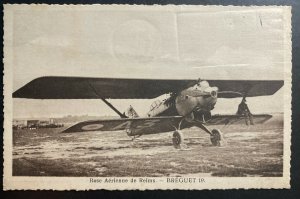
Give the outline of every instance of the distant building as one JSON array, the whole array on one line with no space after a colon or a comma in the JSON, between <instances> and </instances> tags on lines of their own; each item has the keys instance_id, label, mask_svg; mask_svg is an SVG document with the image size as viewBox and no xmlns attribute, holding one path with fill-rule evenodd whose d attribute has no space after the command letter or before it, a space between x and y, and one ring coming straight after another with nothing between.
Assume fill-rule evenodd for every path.
<instances>
[{"instance_id":1,"label":"distant building","mask_svg":"<svg viewBox=\"0 0 300 199\"><path fill-rule=\"evenodd\" d=\"M51 119L17 119L13 120L13 128L16 129L27 128L31 129L40 128L54 128L64 126L60 124L56 124L53 118L49 118Z\"/></svg>"},{"instance_id":2,"label":"distant building","mask_svg":"<svg viewBox=\"0 0 300 199\"><path fill-rule=\"evenodd\" d=\"M19 129L17 128L23 128L27 127L27 120L13 120L13 128Z\"/></svg>"},{"instance_id":3,"label":"distant building","mask_svg":"<svg viewBox=\"0 0 300 199\"><path fill-rule=\"evenodd\" d=\"M38 128L39 124L39 120L27 120L27 127L30 128Z\"/></svg>"},{"instance_id":4,"label":"distant building","mask_svg":"<svg viewBox=\"0 0 300 199\"><path fill-rule=\"evenodd\" d=\"M38 125L40 127L46 127L52 124L54 124L54 120L55 119L51 118L47 120L39 120Z\"/></svg>"}]
</instances>

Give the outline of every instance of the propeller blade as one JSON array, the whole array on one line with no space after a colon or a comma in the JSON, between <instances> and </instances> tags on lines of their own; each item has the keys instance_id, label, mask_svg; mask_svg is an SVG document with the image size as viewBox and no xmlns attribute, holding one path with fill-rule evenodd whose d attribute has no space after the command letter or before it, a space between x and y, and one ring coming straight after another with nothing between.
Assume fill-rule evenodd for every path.
<instances>
[{"instance_id":1,"label":"propeller blade","mask_svg":"<svg viewBox=\"0 0 300 199\"><path fill-rule=\"evenodd\" d=\"M186 96L196 97L207 96L211 96L211 93L209 92L194 92L190 93Z\"/></svg>"},{"instance_id":2,"label":"propeller blade","mask_svg":"<svg viewBox=\"0 0 300 199\"><path fill-rule=\"evenodd\" d=\"M218 97L221 98L230 98L243 97L243 94L238 92L230 91L219 91L218 93Z\"/></svg>"}]
</instances>

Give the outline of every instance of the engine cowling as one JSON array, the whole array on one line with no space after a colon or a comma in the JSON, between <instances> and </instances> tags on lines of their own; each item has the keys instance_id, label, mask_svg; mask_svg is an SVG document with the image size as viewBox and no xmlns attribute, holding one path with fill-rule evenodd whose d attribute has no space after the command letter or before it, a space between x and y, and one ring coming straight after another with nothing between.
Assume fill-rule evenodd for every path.
<instances>
[{"instance_id":1,"label":"engine cowling","mask_svg":"<svg viewBox=\"0 0 300 199\"><path fill-rule=\"evenodd\" d=\"M201 104L202 98L200 97L192 97L188 95L180 95L176 97L175 103L178 114L182 116L185 116L191 113L195 108L196 107L200 104Z\"/></svg>"},{"instance_id":2,"label":"engine cowling","mask_svg":"<svg viewBox=\"0 0 300 199\"><path fill-rule=\"evenodd\" d=\"M177 96L175 101L176 109L179 115L183 116L187 116L192 113L195 112L196 115L203 115L205 112L205 116L208 116L207 112L209 112L213 109L215 105L217 100L218 88L216 87L210 87L208 83L205 81L203 81L191 87L184 90Z\"/></svg>"}]
</instances>

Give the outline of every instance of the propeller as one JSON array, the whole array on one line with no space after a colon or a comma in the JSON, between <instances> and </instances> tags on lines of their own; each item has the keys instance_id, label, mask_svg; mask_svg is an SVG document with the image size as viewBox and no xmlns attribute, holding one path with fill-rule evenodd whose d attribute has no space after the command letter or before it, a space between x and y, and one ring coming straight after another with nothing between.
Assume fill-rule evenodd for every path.
<instances>
[{"instance_id":1,"label":"propeller","mask_svg":"<svg viewBox=\"0 0 300 199\"><path fill-rule=\"evenodd\" d=\"M244 95L242 93L233 91L219 91L218 93L218 97L221 98L230 98L243 97Z\"/></svg>"}]
</instances>

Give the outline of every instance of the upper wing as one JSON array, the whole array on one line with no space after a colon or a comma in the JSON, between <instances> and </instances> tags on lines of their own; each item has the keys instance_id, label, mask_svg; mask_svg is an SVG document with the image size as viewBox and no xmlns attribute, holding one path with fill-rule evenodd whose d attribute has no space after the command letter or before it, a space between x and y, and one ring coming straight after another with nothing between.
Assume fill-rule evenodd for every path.
<instances>
[{"instance_id":1,"label":"upper wing","mask_svg":"<svg viewBox=\"0 0 300 199\"><path fill-rule=\"evenodd\" d=\"M218 94L218 98L229 98L240 97L240 95L232 95L232 93L237 93L246 94L248 98L249 97L262 96L272 95L276 92L283 86L284 82L285 81L279 80L208 80L210 86L215 86L219 88L220 94ZM227 93L226 92L226 91L231 91Z\"/></svg>"},{"instance_id":2,"label":"upper wing","mask_svg":"<svg viewBox=\"0 0 300 199\"><path fill-rule=\"evenodd\" d=\"M181 91L191 85L197 83L197 80L179 80L145 79L127 79L105 78L94 78L72 77L40 77L30 82L13 93L14 98L50 99L97 99L102 98L109 99L148 99L157 97L166 93ZM247 92L249 97L254 96L269 95L273 94L282 87L284 81L277 80L267 81L225 80L207 80L211 86L217 86L220 92L225 91L230 91L238 93ZM219 97L224 98L239 97L236 95L220 94Z\"/></svg>"},{"instance_id":3,"label":"upper wing","mask_svg":"<svg viewBox=\"0 0 300 199\"><path fill-rule=\"evenodd\" d=\"M175 129L174 126L176 126L182 118L181 116L175 116L171 117L162 117L140 118L123 118L119 119L101 120L94 120L82 122L75 124L62 132L69 133L74 132L97 131L111 131L126 130L130 130L132 135L147 134L151 134L171 131Z\"/></svg>"},{"instance_id":4,"label":"upper wing","mask_svg":"<svg viewBox=\"0 0 300 199\"><path fill-rule=\"evenodd\" d=\"M22 98L45 99L97 99L101 98L110 99L151 99L170 92L175 92L191 82L191 80L166 80L144 79L126 79L104 78L94 78L72 77L40 77L30 82L13 93L13 98Z\"/></svg>"}]
</instances>

